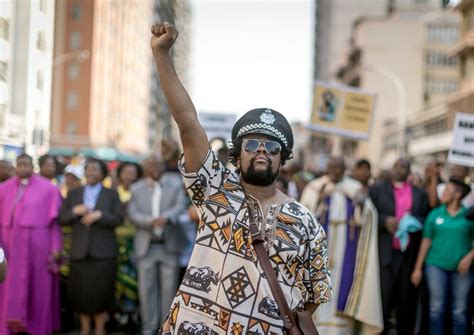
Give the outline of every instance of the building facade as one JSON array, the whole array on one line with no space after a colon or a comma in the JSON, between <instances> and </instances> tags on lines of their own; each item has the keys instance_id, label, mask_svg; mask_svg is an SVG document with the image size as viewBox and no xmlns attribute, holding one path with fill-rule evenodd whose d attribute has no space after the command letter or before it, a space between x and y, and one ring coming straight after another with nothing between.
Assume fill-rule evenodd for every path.
<instances>
[{"instance_id":1,"label":"building facade","mask_svg":"<svg viewBox=\"0 0 474 335\"><path fill-rule=\"evenodd\" d=\"M107 1L97 1L66 0L56 2L55 56L51 126L51 146L53 152L69 155L86 150L115 150L131 154L143 154L148 150L147 135L148 112L150 97L151 54L149 45L150 29L153 17L153 0Z\"/></svg>"},{"instance_id":2,"label":"building facade","mask_svg":"<svg viewBox=\"0 0 474 335\"><path fill-rule=\"evenodd\" d=\"M426 137L426 132L420 132L415 123L425 119L428 114L439 115L440 106L459 88L459 59L448 52L459 39L459 16L446 8L442 1L399 1L396 6L390 7L386 17L360 19L354 25L351 54L359 54L358 62L351 62L349 57L338 74L343 83L348 84L347 79L360 83L359 87L377 94L376 109L373 117L369 141L342 141L353 144L341 146L351 148L343 153L349 156L370 158L376 169L388 168L399 156L418 156L413 150L417 138Z\"/></svg>"},{"instance_id":3,"label":"building facade","mask_svg":"<svg viewBox=\"0 0 474 335\"><path fill-rule=\"evenodd\" d=\"M178 0L172 1L154 0L153 11L154 22L166 21L172 23L176 27L179 32L179 37L171 50L171 53L176 70L183 84L189 91L190 87L189 66L190 68L191 47L191 21L192 17L190 4L188 0ZM148 134L148 146L153 151L159 152L162 139L178 139L178 132L176 124L171 117L155 66L152 63L152 72L150 86L150 100L149 111Z\"/></svg>"},{"instance_id":4,"label":"building facade","mask_svg":"<svg viewBox=\"0 0 474 335\"><path fill-rule=\"evenodd\" d=\"M14 160L17 154L24 150L35 158L47 152L50 134L50 117L52 70L53 65L54 23L55 8L54 1L41 0L37 1L25 1L3 0L0 4L0 158Z\"/></svg>"},{"instance_id":5,"label":"building facade","mask_svg":"<svg viewBox=\"0 0 474 335\"><path fill-rule=\"evenodd\" d=\"M384 17L387 10L387 2L378 0L316 0L314 71L314 79L331 83L341 82L337 72L346 65L346 61L351 58L352 50L351 41L354 22L363 17ZM325 168L325 164L331 154L342 154L353 151L354 141L345 141L339 137L315 132L309 132L308 144L304 150L304 154L308 167L314 170L320 170ZM359 76L347 79L344 83L352 86L359 86ZM357 82L352 82L353 78Z\"/></svg>"}]
</instances>

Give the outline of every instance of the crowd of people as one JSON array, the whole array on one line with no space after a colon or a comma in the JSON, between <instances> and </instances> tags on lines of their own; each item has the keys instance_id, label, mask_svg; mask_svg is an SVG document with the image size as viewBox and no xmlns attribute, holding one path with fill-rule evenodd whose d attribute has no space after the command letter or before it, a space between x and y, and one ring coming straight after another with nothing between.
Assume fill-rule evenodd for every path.
<instances>
[{"instance_id":1,"label":"crowd of people","mask_svg":"<svg viewBox=\"0 0 474 335\"><path fill-rule=\"evenodd\" d=\"M152 27L152 46L154 58L171 112L179 127L184 156L179 164L179 145L173 142L163 142L161 155L148 157L142 164L123 162L111 174L105 162L94 158L60 169L56 157L45 155L39 159L36 174L32 158L25 154L19 155L14 166L4 160L0 162L0 318L0 334L28 333L43 335L62 329L79 327L81 334L104 334L113 329L131 333L156 334L160 329L163 334L252 334L287 333L302 325L305 313L311 315L321 334L388 334L392 329L398 334L470 334L472 319L474 216L474 193L471 188L468 166L451 165L446 177L441 163L427 163L423 175L412 173L410 160L399 158L390 169L373 178L370 161L358 160L349 172L342 157L330 157L325 171L303 171L298 164L287 163L292 157L293 135L289 123L282 114L267 108L250 110L237 121L232 130L232 145L226 157L213 153L190 99L175 73L168 53L178 34L171 25L164 23ZM275 282L264 266L268 261L275 273Z\"/></svg>"},{"instance_id":2,"label":"crowd of people","mask_svg":"<svg viewBox=\"0 0 474 335\"><path fill-rule=\"evenodd\" d=\"M0 251L0 281L6 280L0 285L0 334L24 332L34 334L49 334L55 331L72 331L79 327L82 334L89 334L93 327L96 334L103 334L107 331L138 333L141 325L144 333L152 333L164 319L157 314L166 314L190 256L197 228L189 214L196 220L194 212L186 195L181 177L177 170L179 148L174 141L164 141L162 155L150 157L142 163L123 162L112 172L101 159L90 158L64 166L54 156L44 155L38 161L38 173L34 172L34 161L24 153L17 158L15 164L5 161L0 162L0 212L1 218Z\"/></svg>"},{"instance_id":3,"label":"crowd of people","mask_svg":"<svg viewBox=\"0 0 474 335\"><path fill-rule=\"evenodd\" d=\"M105 324L129 332L138 332L140 324L144 334L153 334L165 319L177 288L182 279L193 246L199 219L185 194L183 183L177 168L178 150L176 144L166 158L149 157L141 164L127 162L121 163L111 176L105 163L97 159L88 159L84 166L70 163L59 174L60 165L55 157L45 155L38 160L39 174L33 173L33 161L26 155L19 156L15 167L7 161L0 162L2 223L2 245L6 250L10 262L9 281L0 287L2 291L0 319L3 331L17 332L27 329L34 333L47 333L59 329L59 319L63 324L62 329L75 329L74 312L78 314L81 331L87 335L90 331L93 318L96 333L105 333ZM333 301L317 309L316 320L322 334L334 334L334 328L370 329L374 332L396 327L400 335L423 329L419 300L420 294L429 296L428 311L433 329L444 331L446 315L450 315L454 327L452 334L465 334L469 328L468 299L472 281L472 253L474 192L469 187L469 168L451 164L446 181L442 177L444 165L437 163L427 163L420 181L410 172L410 161L399 159L391 170L376 178L372 176L370 162L363 159L356 162L351 171L347 171L344 161L340 156L329 159L326 173L294 169L295 163L284 167L279 177L277 187L302 203L313 212L325 229L328 239L329 262L333 285ZM355 314L346 308L355 291L364 307ZM397 236L403 222L415 218L413 222L402 226L408 234ZM23 298L17 294L21 289L31 293ZM4 268L7 262L2 251L0 262ZM373 284L380 286L380 293L373 290ZM360 261L364 249L366 256L364 261ZM24 268L27 261L33 268ZM231 168L228 160L220 159ZM25 314L28 305L32 312ZM390 315L395 308L395 319Z\"/></svg>"}]
</instances>

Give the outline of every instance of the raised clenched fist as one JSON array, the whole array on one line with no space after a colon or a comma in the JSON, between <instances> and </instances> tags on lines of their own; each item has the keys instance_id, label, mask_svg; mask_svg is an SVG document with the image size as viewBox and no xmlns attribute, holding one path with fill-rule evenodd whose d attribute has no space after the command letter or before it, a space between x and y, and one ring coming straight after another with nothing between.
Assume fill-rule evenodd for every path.
<instances>
[{"instance_id":1,"label":"raised clenched fist","mask_svg":"<svg viewBox=\"0 0 474 335\"><path fill-rule=\"evenodd\" d=\"M174 43L178 36L178 32L173 25L167 22L159 22L161 23L154 24L151 28L151 32L153 35L151 39L151 47L153 52L164 51L168 51Z\"/></svg>"}]
</instances>

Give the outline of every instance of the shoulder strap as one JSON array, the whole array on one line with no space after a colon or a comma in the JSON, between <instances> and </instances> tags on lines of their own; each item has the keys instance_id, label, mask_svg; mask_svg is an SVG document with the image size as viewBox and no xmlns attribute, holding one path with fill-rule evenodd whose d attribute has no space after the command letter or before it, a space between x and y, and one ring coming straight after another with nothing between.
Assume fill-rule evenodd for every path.
<instances>
[{"instance_id":1,"label":"shoulder strap","mask_svg":"<svg viewBox=\"0 0 474 335\"><path fill-rule=\"evenodd\" d=\"M253 210L251 204L248 203L250 222L250 229L252 240L252 244L257 255L257 257L263 269L271 290L279 309L284 325L287 330L292 329L296 324L294 317L288 305L274 271L271 265L269 257L264 248L264 241L255 221Z\"/></svg>"}]
</instances>

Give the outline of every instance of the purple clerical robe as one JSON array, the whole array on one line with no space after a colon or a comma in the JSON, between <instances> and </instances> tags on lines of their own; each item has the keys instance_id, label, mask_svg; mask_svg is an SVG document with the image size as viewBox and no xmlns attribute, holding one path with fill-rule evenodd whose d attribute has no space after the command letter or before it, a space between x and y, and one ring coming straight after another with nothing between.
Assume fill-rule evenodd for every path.
<instances>
[{"instance_id":1,"label":"purple clerical robe","mask_svg":"<svg viewBox=\"0 0 474 335\"><path fill-rule=\"evenodd\" d=\"M59 276L51 265L51 253L60 252L62 247L61 231L57 221L61 204L60 190L48 180L33 174L23 186L18 177L13 177L0 185L0 243L3 247L8 261L9 269L6 280L0 286L0 335L8 335L12 333L12 329L22 329L29 334L38 335L46 335L59 328L60 313L59 304Z\"/></svg>"}]
</instances>

